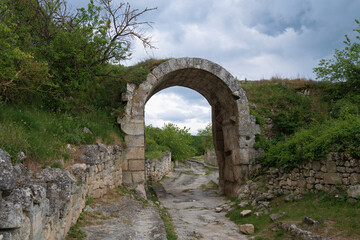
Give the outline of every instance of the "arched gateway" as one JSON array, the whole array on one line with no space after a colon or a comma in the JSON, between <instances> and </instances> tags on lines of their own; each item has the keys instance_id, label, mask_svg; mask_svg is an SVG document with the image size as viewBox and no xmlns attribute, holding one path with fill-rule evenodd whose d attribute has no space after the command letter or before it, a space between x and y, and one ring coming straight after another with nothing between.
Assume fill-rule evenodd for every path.
<instances>
[{"instance_id":1,"label":"arched gateway","mask_svg":"<svg viewBox=\"0 0 360 240\"><path fill-rule=\"evenodd\" d=\"M235 195L238 188L242 184L248 179L251 167L254 157L252 145L255 141L255 134L259 134L259 128L255 123L255 118L249 114L248 102L245 93L236 79L227 71L222 67L208 60L196 58L180 58L170 60L156 67L147 77L146 81L138 86L134 84L127 84L127 93L123 96L123 100L128 102L125 108L124 115L118 118L118 122L126 135L125 138L126 148L123 166L123 182L129 184L134 183L141 184L145 183L145 149L144 126L144 111L146 102L156 93L166 88L174 86L180 86L187 87L196 91L203 95L208 101L212 108L212 121L215 151L218 160L219 170L219 183L220 191L226 195Z\"/></svg>"}]
</instances>

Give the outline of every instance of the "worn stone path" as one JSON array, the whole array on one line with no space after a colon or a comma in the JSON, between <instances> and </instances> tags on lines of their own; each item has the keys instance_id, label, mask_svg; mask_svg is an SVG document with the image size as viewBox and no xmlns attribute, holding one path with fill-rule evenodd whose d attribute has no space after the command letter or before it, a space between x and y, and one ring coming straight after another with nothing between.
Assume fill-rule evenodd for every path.
<instances>
[{"instance_id":1,"label":"worn stone path","mask_svg":"<svg viewBox=\"0 0 360 240\"><path fill-rule=\"evenodd\" d=\"M225 217L225 212L215 213L215 207L223 205L231 205L224 197L218 195L216 190L211 189L214 185L211 181L218 183L218 172L207 169L201 164L193 161L186 161L185 164L175 168L175 171L171 173L161 181L162 186L153 184L153 187L162 205L167 208L173 219L175 230L180 240L204 239L219 240L248 239L240 233L236 225Z\"/></svg>"},{"instance_id":2,"label":"worn stone path","mask_svg":"<svg viewBox=\"0 0 360 240\"><path fill-rule=\"evenodd\" d=\"M92 208L85 209L85 211L90 211L90 214L98 212L102 214L104 219L99 219L87 226L81 228L87 235L86 239L91 240L151 240L166 240L166 235L164 225L161 219L160 214L156 207L151 202L146 203L133 199L128 196L120 196L115 199L107 200L102 200L101 204L92 204Z\"/></svg>"}]
</instances>

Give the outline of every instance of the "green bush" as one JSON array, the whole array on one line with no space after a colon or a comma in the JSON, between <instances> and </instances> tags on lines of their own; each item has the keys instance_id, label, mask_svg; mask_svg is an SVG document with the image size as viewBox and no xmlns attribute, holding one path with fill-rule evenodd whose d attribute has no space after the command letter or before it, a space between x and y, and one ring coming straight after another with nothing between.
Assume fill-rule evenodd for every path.
<instances>
[{"instance_id":1,"label":"green bush","mask_svg":"<svg viewBox=\"0 0 360 240\"><path fill-rule=\"evenodd\" d=\"M291 169L298 166L302 163L310 160L314 160L323 158L330 152L350 152L355 158L360 158L360 119L359 115L348 114L344 119L336 119L327 121L319 125L315 125L307 129L303 129L290 136L286 141L280 142L275 145L270 146L264 155L261 160L263 165L270 167L270 166L279 167L286 169Z\"/></svg>"},{"instance_id":2,"label":"green bush","mask_svg":"<svg viewBox=\"0 0 360 240\"><path fill-rule=\"evenodd\" d=\"M170 123L165 125L162 129L151 126L146 126L145 130L146 144L146 157L157 156L161 153L168 151L172 152L172 159L177 160L184 160L187 158L194 156L195 150L193 146L191 146L193 140L191 134L189 133L189 129L185 128L182 129L174 124Z\"/></svg>"}]
</instances>

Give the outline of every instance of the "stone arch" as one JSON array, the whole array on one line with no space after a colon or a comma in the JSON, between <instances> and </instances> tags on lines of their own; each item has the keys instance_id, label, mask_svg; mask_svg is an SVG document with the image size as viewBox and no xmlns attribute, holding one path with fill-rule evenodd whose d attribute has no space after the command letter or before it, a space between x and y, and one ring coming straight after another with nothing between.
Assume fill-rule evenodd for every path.
<instances>
[{"instance_id":1,"label":"stone arch","mask_svg":"<svg viewBox=\"0 0 360 240\"><path fill-rule=\"evenodd\" d=\"M149 73L145 82L137 86L133 84L128 84L126 93L122 100L127 102L123 116L117 119L125 135L126 148L123 166L123 183L128 184L143 184L145 180L145 157L144 112L146 102L156 93L171 86L181 86L190 88L202 94L208 101L212 108L212 116L214 144L219 167L219 186L220 192L230 196L235 195L238 188L248 179L250 167L253 162L253 145L255 141L255 134L259 133L259 128L255 123L255 118L249 114L248 102L244 92L239 83L229 72L219 65L208 60L197 58L180 58L170 60L158 66Z\"/></svg>"}]
</instances>

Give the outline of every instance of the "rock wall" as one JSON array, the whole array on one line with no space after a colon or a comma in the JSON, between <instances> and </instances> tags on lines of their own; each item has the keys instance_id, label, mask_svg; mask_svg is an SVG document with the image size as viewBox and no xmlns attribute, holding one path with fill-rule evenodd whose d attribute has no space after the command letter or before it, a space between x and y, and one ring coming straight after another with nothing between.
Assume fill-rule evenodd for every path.
<instances>
[{"instance_id":1,"label":"rock wall","mask_svg":"<svg viewBox=\"0 0 360 240\"><path fill-rule=\"evenodd\" d=\"M359 160L353 158L349 153L329 153L327 158L320 161L314 161L306 163L297 168L293 169L291 172L287 172L277 169L270 170L265 174L266 182L266 188L274 192L282 194L295 193L302 193L312 191L330 191L339 188L344 190L352 186L357 185L360 181L360 167Z\"/></svg>"},{"instance_id":2,"label":"rock wall","mask_svg":"<svg viewBox=\"0 0 360 240\"><path fill-rule=\"evenodd\" d=\"M64 239L72 224L75 224L81 212L85 205L87 195L94 198L101 197L110 189L121 184L122 178L122 172L121 168L122 158L122 149L118 146L107 146L99 143L95 145L83 146L81 150L85 153L79 157L85 162L74 164L71 168L71 173L67 170L56 168L47 168L36 174L32 174L32 171L20 164L13 166L11 162L10 155L6 152L0 149L0 240L17 240Z\"/></svg>"},{"instance_id":3,"label":"rock wall","mask_svg":"<svg viewBox=\"0 0 360 240\"><path fill-rule=\"evenodd\" d=\"M218 164L215 152L212 150L210 151L206 151L204 155L204 162L208 164L215 165L213 166L218 166Z\"/></svg>"},{"instance_id":4,"label":"rock wall","mask_svg":"<svg viewBox=\"0 0 360 240\"><path fill-rule=\"evenodd\" d=\"M169 173L173 170L173 167L171 159L171 153L169 153L164 156L159 161L150 159L145 160L145 170L146 178L147 180L156 181L161 180L163 176L164 176Z\"/></svg>"}]
</instances>

